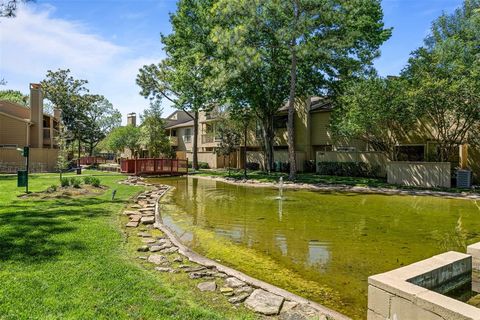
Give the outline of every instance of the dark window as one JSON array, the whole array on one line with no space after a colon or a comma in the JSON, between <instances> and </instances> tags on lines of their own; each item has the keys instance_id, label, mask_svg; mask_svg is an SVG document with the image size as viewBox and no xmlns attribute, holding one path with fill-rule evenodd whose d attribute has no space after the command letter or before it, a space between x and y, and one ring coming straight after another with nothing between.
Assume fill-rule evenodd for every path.
<instances>
[{"instance_id":1,"label":"dark window","mask_svg":"<svg viewBox=\"0 0 480 320\"><path fill-rule=\"evenodd\" d=\"M398 146L396 147L397 151L398 161L425 161L425 150L424 145L408 145L404 146Z\"/></svg>"},{"instance_id":2,"label":"dark window","mask_svg":"<svg viewBox=\"0 0 480 320\"><path fill-rule=\"evenodd\" d=\"M275 115L273 124L275 129L279 129L286 128L287 126L288 117L287 115L283 115L281 116L276 116Z\"/></svg>"}]
</instances>

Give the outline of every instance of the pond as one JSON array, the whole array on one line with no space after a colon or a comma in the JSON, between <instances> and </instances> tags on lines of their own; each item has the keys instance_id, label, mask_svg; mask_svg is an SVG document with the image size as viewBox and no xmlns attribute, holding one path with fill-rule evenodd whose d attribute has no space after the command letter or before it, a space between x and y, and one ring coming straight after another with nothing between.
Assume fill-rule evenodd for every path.
<instances>
[{"instance_id":1,"label":"pond","mask_svg":"<svg viewBox=\"0 0 480 320\"><path fill-rule=\"evenodd\" d=\"M161 211L163 222L178 235L183 243L200 253L252 276L286 289L358 319L365 318L367 306L367 280L368 276L397 268L449 250L465 251L467 245L480 240L480 201L420 196L399 196L346 193L324 193L302 190L284 190L283 200L277 200L278 190L248 186L239 186L211 180L190 178L159 178L152 181L176 187L162 199Z\"/></svg>"}]
</instances>

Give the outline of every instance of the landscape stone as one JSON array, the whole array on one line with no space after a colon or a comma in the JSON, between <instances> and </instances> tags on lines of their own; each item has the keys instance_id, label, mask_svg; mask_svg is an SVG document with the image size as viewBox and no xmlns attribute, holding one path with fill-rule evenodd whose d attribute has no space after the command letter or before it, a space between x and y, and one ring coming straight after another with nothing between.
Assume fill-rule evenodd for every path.
<instances>
[{"instance_id":1,"label":"landscape stone","mask_svg":"<svg viewBox=\"0 0 480 320\"><path fill-rule=\"evenodd\" d=\"M165 249L161 250L162 253L167 253L165 254L172 253L173 253L179 250L178 249L177 247L172 247Z\"/></svg>"},{"instance_id":2,"label":"landscape stone","mask_svg":"<svg viewBox=\"0 0 480 320\"><path fill-rule=\"evenodd\" d=\"M279 312L283 302L285 298L266 291L262 289L255 289L245 302L245 306L250 309L256 312L266 315L277 315Z\"/></svg>"},{"instance_id":3,"label":"landscape stone","mask_svg":"<svg viewBox=\"0 0 480 320\"><path fill-rule=\"evenodd\" d=\"M148 257L148 261L155 264L163 264L168 263L168 261L166 257L162 255L154 254L153 254Z\"/></svg>"},{"instance_id":4,"label":"landscape stone","mask_svg":"<svg viewBox=\"0 0 480 320\"><path fill-rule=\"evenodd\" d=\"M142 252L144 252L149 251L149 247L146 245L144 245L140 247L137 249L137 251Z\"/></svg>"},{"instance_id":5,"label":"landscape stone","mask_svg":"<svg viewBox=\"0 0 480 320\"><path fill-rule=\"evenodd\" d=\"M144 224L153 224L155 221L155 217L146 216L145 218L145 216L141 218L141 223Z\"/></svg>"},{"instance_id":6,"label":"landscape stone","mask_svg":"<svg viewBox=\"0 0 480 320\"><path fill-rule=\"evenodd\" d=\"M130 215L128 216L133 215L137 215L140 213L137 211L127 211L129 210L125 211L124 212L125 215Z\"/></svg>"},{"instance_id":7,"label":"landscape stone","mask_svg":"<svg viewBox=\"0 0 480 320\"><path fill-rule=\"evenodd\" d=\"M140 232L136 234L138 235L138 236L146 238L147 237L151 237L151 234L150 234L146 232Z\"/></svg>"},{"instance_id":8,"label":"landscape stone","mask_svg":"<svg viewBox=\"0 0 480 320\"><path fill-rule=\"evenodd\" d=\"M213 273L208 271L203 271L201 272L193 272L189 274L190 279L196 279L208 277L212 277Z\"/></svg>"},{"instance_id":9,"label":"landscape stone","mask_svg":"<svg viewBox=\"0 0 480 320\"><path fill-rule=\"evenodd\" d=\"M222 287L221 289L220 287L220 292L225 295L233 295L233 289L228 287Z\"/></svg>"},{"instance_id":10,"label":"landscape stone","mask_svg":"<svg viewBox=\"0 0 480 320\"><path fill-rule=\"evenodd\" d=\"M155 270L161 272L167 272L172 273L175 271L171 268L167 267L155 267Z\"/></svg>"},{"instance_id":11,"label":"landscape stone","mask_svg":"<svg viewBox=\"0 0 480 320\"><path fill-rule=\"evenodd\" d=\"M248 293L242 293L229 299L228 300L230 303L234 304L243 302L246 298L247 299L250 294Z\"/></svg>"},{"instance_id":12,"label":"landscape stone","mask_svg":"<svg viewBox=\"0 0 480 320\"><path fill-rule=\"evenodd\" d=\"M235 294L247 293L249 294L253 292L253 288L249 286L244 286L242 287L236 288L234 291Z\"/></svg>"},{"instance_id":13,"label":"landscape stone","mask_svg":"<svg viewBox=\"0 0 480 320\"><path fill-rule=\"evenodd\" d=\"M162 246L154 245L153 245L149 247L149 251L152 252L156 252L162 250Z\"/></svg>"},{"instance_id":14,"label":"landscape stone","mask_svg":"<svg viewBox=\"0 0 480 320\"><path fill-rule=\"evenodd\" d=\"M245 282L242 281L234 277L230 277L225 280L225 282L227 286L232 288L236 288L240 287L245 286Z\"/></svg>"},{"instance_id":15,"label":"landscape stone","mask_svg":"<svg viewBox=\"0 0 480 320\"><path fill-rule=\"evenodd\" d=\"M133 222L139 222L142 216L140 215L131 215L130 217L130 221Z\"/></svg>"},{"instance_id":16,"label":"landscape stone","mask_svg":"<svg viewBox=\"0 0 480 320\"><path fill-rule=\"evenodd\" d=\"M175 262L179 263L183 262L183 260L179 255L177 258L176 256L173 260L173 262Z\"/></svg>"},{"instance_id":17,"label":"landscape stone","mask_svg":"<svg viewBox=\"0 0 480 320\"><path fill-rule=\"evenodd\" d=\"M198 284L197 287L200 291L215 291L217 287L215 281L206 281L208 282L203 282Z\"/></svg>"},{"instance_id":18,"label":"landscape stone","mask_svg":"<svg viewBox=\"0 0 480 320\"><path fill-rule=\"evenodd\" d=\"M141 208L141 206L137 204L133 204L135 205L131 205L131 208L137 209Z\"/></svg>"},{"instance_id":19,"label":"landscape stone","mask_svg":"<svg viewBox=\"0 0 480 320\"><path fill-rule=\"evenodd\" d=\"M137 227L139 224L139 222L131 221L127 223L126 226L127 227Z\"/></svg>"},{"instance_id":20,"label":"landscape stone","mask_svg":"<svg viewBox=\"0 0 480 320\"><path fill-rule=\"evenodd\" d=\"M298 304L297 302L289 301L284 301L281 311L282 312L286 312L296 307Z\"/></svg>"},{"instance_id":21,"label":"landscape stone","mask_svg":"<svg viewBox=\"0 0 480 320\"><path fill-rule=\"evenodd\" d=\"M316 320L327 320L328 318L317 310L305 304L302 304L284 312L283 308L278 319L283 320L311 320L309 319Z\"/></svg>"},{"instance_id":22,"label":"landscape stone","mask_svg":"<svg viewBox=\"0 0 480 320\"><path fill-rule=\"evenodd\" d=\"M151 238L142 238L142 242L145 243L149 244L156 243L156 240Z\"/></svg>"},{"instance_id":23,"label":"landscape stone","mask_svg":"<svg viewBox=\"0 0 480 320\"><path fill-rule=\"evenodd\" d=\"M185 272L196 272L201 271L207 269L206 267L202 266L194 266L184 265L180 265L179 268L183 268Z\"/></svg>"}]
</instances>

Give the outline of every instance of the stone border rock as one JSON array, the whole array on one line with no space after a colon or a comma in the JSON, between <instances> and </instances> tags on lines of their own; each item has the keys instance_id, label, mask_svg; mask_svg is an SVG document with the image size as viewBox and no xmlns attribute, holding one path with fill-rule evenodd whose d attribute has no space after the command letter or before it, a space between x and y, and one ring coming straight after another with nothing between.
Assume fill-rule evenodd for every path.
<instances>
[{"instance_id":1,"label":"stone border rock","mask_svg":"<svg viewBox=\"0 0 480 320\"><path fill-rule=\"evenodd\" d=\"M396 195L434 196L438 197L454 199L480 200L480 193L474 193L468 192L456 193L443 191L421 190L392 189L388 188L368 187L353 186L338 184L333 185L327 184L316 184L296 183L285 181L283 187L285 189L301 189L313 191L328 192L347 192L363 194ZM188 177L199 179L204 179L216 181L237 185L252 187L257 187L278 188L278 183L264 182L253 180L239 180L231 178L227 178L212 176L207 176L189 175Z\"/></svg>"},{"instance_id":2,"label":"stone border rock","mask_svg":"<svg viewBox=\"0 0 480 320\"><path fill-rule=\"evenodd\" d=\"M338 320L348 320L349 318L331 309L260 280L254 278L198 254L182 244L176 235L166 226L162 222L160 211L159 201L164 194L171 189L169 186L148 184L139 177L129 177L121 183L132 185L138 185L154 187L154 190L144 192L137 196L135 200L136 204L130 207L139 210L128 210L124 212L130 219L126 226L130 228L137 228L140 224L159 229L166 237L153 238L148 232L139 232L138 236L142 238L144 245L138 248L138 252L150 252L149 256L139 257L157 266L154 269L160 272L175 273L183 271L189 273L190 279L203 279L196 287L201 291L217 292L227 297L229 302L235 305L243 303L245 307L265 316L278 316L279 319L286 320L316 319L321 320L333 319ZM177 253L183 256L198 266L189 266L182 264L177 269L173 268L168 257ZM181 262L183 258L177 257L173 262ZM223 282L222 286L218 287L217 282Z\"/></svg>"}]
</instances>

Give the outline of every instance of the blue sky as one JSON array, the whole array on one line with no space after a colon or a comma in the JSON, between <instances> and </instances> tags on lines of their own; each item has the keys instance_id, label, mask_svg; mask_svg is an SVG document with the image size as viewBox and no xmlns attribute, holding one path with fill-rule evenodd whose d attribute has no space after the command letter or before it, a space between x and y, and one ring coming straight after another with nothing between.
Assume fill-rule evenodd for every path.
<instances>
[{"instance_id":1,"label":"blue sky","mask_svg":"<svg viewBox=\"0 0 480 320\"><path fill-rule=\"evenodd\" d=\"M105 95L125 116L129 112L141 113L144 108L148 106L148 102L138 94L139 90L135 83L135 77L139 68L143 65L160 61L164 56L160 42L160 33L170 33L169 13L175 11L176 0L37 0L37 2L20 8L17 18L0 21L0 76L8 81L6 88L17 89L27 93L29 83L42 80L48 69L70 68L75 77L89 80L89 88L91 92ZM451 12L462 3L462 0L383 0L384 18L386 27L393 27L393 35L382 47L382 56L375 61L375 65L381 75L394 75L399 73L407 61L409 54L422 44L423 39L428 33L431 22L443 12ZM165 114L171 113L172 109L165 104Z\"/></svg>"}]
</instances>

